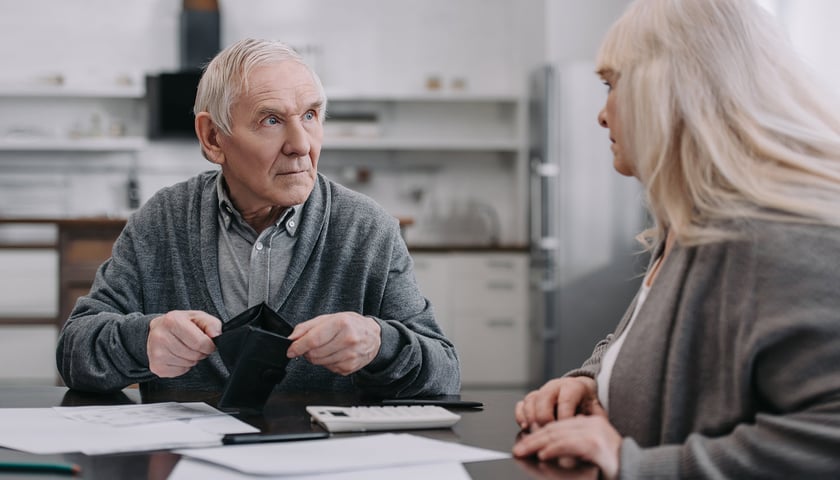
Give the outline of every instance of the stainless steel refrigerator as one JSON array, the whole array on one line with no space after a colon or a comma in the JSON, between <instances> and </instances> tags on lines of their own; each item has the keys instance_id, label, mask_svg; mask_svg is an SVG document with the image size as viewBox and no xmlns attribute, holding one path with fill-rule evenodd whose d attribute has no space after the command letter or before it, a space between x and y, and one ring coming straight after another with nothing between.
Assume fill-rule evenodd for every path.
<instances>
[{"instance_id":1,"label":"stainless steel refrigerator","mask_svg":"<svg viewBox=\"0 0 840 480\"><path fill-rule=\"evenodd\" d=\"M597 341L614 329L637 290L647 259L634 237L644 227L645 219L641 189L636 179L623 177L613 170L608 131L597 124L597 116L606 101L607 91L594 72L595 66L588 61L544 66L532 72L529 103L530 159L530 229L531 381L533 387L578 366L588 357Z\"/></svg>"}]
</instances>

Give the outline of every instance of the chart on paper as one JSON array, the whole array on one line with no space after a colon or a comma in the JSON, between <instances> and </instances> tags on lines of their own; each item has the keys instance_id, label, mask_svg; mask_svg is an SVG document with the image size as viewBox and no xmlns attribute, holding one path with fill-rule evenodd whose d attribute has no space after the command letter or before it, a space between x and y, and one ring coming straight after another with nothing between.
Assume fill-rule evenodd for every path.
<instances>
[{"instance_id":1,"label":"chart on paper","mask_svg":"<svg viewBox=\"0 0 840 480\"><path fill-rule=\"evenodd\" d=\"M212 416L225 415L224 413L204 403L196 402L187 403L169 402L149 404L83 407L53 407L59 414L67 419L96 424L104 424L112 426L130 426L173 421L183 421Z\"/></svg>"}]
</instances>

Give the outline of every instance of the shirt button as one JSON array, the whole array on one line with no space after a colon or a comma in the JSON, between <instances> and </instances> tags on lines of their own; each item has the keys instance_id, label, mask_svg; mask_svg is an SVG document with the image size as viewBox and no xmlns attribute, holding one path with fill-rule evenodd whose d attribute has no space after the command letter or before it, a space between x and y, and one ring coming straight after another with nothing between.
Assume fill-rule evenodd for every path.
<instances>
[{"instance_id":1,"label":"shirt button","mask_svg":"<svg viewBox=\"0 0 840 480\"><path fill-rule=\"evenodd\" d=\"M261 251L263 248L263 243L261 242L257 242L255 246L255 248L259 251Z\"/></svg>"},{"instance_id":2,"label":"shirt button","mask_svg":"<svg viewBox=\"0 0 840 480\"><path fill-rule=\"evenodd\" d=\"M294 220L289 220L287 223L288 228L294 228L296 224Z\"/></svg>"}]
</instances>

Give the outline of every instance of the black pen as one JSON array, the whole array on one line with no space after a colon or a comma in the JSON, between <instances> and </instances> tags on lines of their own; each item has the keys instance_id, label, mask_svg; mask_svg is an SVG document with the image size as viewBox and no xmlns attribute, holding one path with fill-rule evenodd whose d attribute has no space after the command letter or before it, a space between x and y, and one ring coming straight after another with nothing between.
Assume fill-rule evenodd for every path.
<instances>
[{"instance_id":1,"label":"black pen","mask_svg":"<svg viewBox=\"0 0 840 480\"><path fill-rule=\"evenodd\" d=\"M223 436L222 443L226 445L248 444L274 442L309 440L329 437L329 432L324 432L316 431L314 432L278 433L263 433L259 432L255 433L227 434Z\"/></svg>"},{"instance_id":2,"label":"black pen","mask_svg":"<svg viewBox=\"0 0 840 480\"><path fill-rule=\"evenodd\" d=\"M46 463L28 462L5 462L0 462L0 472L29 472L33 473L40 472L44 472L60 474L75 475L81 473L81 466L74 464Z\"/></svg>"}]
</instances>

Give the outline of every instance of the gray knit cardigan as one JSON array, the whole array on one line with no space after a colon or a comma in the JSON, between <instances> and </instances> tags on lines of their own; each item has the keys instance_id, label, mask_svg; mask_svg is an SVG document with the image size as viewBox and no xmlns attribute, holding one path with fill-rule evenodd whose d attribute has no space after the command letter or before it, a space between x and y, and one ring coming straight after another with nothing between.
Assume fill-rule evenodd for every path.
<instances>
[{"instance_id":1,"label":"gray knit cardigan","mask_svg":"<svg viewBox=\"0 0 840 480\"><path fill-rule=\"evenodd\" d=\"M320 176L303 208L299 237L285 279L267 303L293 325L323 314L350 310L373 318L381 325L381 348L375 359L362 370L344 377L300 358L290 361L285 378L277 388L286 391L353 391L382 396L411 396L458 393L460 386L460 369L455 349L436 324L430 303L421 295L415 281L412 260L401 237L398 222L372 200ZM142 392L163 389L221 390L229 374L216 352L182 376L161 380L149 370L146 343L151 319L172 310L203 310L225 321L230 320L223 303L218 270L218 199L215 184L218 171L209 171L158 192L131 217L113 247L112 256L98 270L89 295L79 298L58 339L57 367L65 383L73 389L108 392L139 382Z\"/></svg>"},{"instance_id":2,"label":"gray knit cardigan","mask_svg":"<svg viewBox=\"0 0 840 480\"><path fill-rule=\"evenodd\" d=\"M619 353L610 379L609 419L624 437L621 447L620 478L625 479L683 478L840 478L840 228L800 224L754 221L741 226L744 239L688 248L676 246L662 267ZM631 305L616 332L600 343L582 368L569 374L596 377L605 347L624 330L635 305Z\"/></svg>"}]
</instances>

